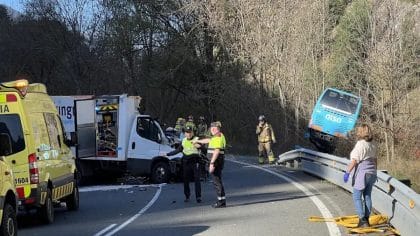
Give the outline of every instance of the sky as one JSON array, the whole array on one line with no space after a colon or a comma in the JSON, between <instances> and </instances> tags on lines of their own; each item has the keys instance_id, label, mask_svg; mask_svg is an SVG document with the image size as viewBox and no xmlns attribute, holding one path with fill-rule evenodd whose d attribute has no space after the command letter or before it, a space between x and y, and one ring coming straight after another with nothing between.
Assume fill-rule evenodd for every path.
<instances>
[{"instance_id":1,"label":"sky","mask_svg":"<svg viewBox=\"0 0 420 236\"><path fill-rule=\"evenodd\" d=\"M23 7L25 0L0 0L0 4L6 5L16 10L21 12L23 11Z\"/></svg>"}]
</instances>

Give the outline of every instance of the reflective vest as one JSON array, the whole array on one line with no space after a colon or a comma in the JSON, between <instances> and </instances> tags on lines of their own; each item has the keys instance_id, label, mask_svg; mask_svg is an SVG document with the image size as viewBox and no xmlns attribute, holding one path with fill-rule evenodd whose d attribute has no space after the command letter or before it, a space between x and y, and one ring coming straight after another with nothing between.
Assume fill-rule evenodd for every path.
<instances>
[{"instance_id":1,"label":"reflective vest","mask_svg":"<svg viewBox=\"0 0 420 236\"><path fill-rule=\"evenodd\" d=\"M225 136L221 133L214 135L210 140L208 147L208 149L207 153L208 153L212 154L216 148L220 150L220 155L224 155L226 145L226 141Z\"/></svg>"},{"instance_id":2,"label":"reflective vest","mask_svg":"<svg viewBox=\"0 0 420 236\"><path fill-rule=\"evenodd\" d=\"M189 140L186 138L185 137L182 141L183 153L185 155L199 154L199 150L193 145L193 141L195 140L199 140L196 137Z\"/></svg>"}]
</instances>

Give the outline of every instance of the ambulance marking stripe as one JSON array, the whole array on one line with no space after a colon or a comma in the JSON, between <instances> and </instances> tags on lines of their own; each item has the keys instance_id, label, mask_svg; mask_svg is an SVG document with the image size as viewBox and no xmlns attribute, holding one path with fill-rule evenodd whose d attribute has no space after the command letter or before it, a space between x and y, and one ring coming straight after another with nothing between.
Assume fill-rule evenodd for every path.
<instances>
[{"instance_id":1,"label":"ambulance marking stripe","mask_svg":"<svg viewBox=\"0 0 420 236\"><path fill-rule=\"evenodd\" d=\"M154 196L148 204L135 215L110 232L106 234L106 236L110 236L113 235L119 231L132 222L147 211L157 200L162 190L162 186L167 185L165 184L160 184L156 186L158 187L158 188Z\"/></svg>"},{"instance_id":2,"label":"ambulance marking stripe","mask_svg":"<svg viewBox=\"0 0 420 236\"><path fill-rule=\"evenodd\" d=\"M252 167L269 173L274 175L292 184L306 195L308 196L310 200L314 203L324 218L333 218L332 214L322 201L319 198L303 185L297 182L286 176L274 171L258 166L248 163L240 161L234 160L226 160L228 161L239 164ZM331 222L325 222L327 226L329 233L329 235L341 235L341 233L338 227L335 223Z\"/></svg>"}]
</instances>

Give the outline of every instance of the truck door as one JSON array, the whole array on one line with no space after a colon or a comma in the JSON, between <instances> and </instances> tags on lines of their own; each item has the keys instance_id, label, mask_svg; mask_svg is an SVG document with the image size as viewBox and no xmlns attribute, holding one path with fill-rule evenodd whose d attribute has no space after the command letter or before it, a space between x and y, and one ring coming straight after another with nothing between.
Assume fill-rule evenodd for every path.
<instances>
[{"instance_id":1,"label":"truck door","mask_svg":"<svg viewBox=\"0 0 420 236\"><path fill-rule=\"evenodd\" d=\"M128 153L130 158L148 159L150 160L154 157L159 156L160 144L161 141L158 128L150 117L137 117L137 121L136 126L132 129L130 142L128 148L129 149Z\"/></svg>"},{"instance_id":2,"label":"truck door","mask_svg":"<svg viewBox=\"0 0 420 236\"><path fill-rule=\"evenodd\" d=\"M75 114L76 112L75 119L76 125L77 143L76 154L78 158L91 157L96 156L96 138L95 115L95 100L91 99L92 100L75 100Z\"/></svg>"}]
</instances>

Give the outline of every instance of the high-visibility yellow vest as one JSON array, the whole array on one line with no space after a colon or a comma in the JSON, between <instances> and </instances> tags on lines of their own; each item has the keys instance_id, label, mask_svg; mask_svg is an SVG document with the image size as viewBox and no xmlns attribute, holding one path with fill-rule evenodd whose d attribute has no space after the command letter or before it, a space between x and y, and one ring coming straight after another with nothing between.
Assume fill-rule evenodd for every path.
<instances>
[{"instance_id":1,"label":"high-visibility yellow vest","mask_svg":"<svg viewBox=\"0 0 420 236\"><path fill-rule=\"evenodd\" d=\"M193 141L197 140L199 138L193 138L189 140L186 138L185 137L182 141L183 153L185 155L199 154L199 150L194 146Z\"/></svg>"},{"instance_id":2,"label":"high-visibility yellow vest","mask_svg":"<svg viewBox=\"0 0 420 236\"><path fill-rule=\"evenodd\" d=\"M226 144L226 140L224 135L221 133L214 135L210 140L208 148L208 153L213 153L215 149L220 149L220 154L223 155L225 151Z\"/></svg>"}]
</instances>

